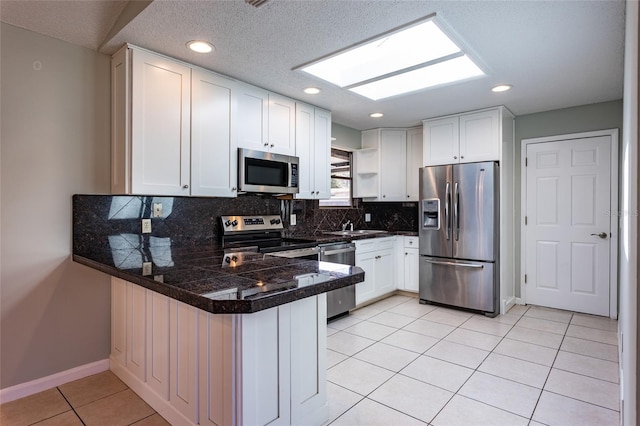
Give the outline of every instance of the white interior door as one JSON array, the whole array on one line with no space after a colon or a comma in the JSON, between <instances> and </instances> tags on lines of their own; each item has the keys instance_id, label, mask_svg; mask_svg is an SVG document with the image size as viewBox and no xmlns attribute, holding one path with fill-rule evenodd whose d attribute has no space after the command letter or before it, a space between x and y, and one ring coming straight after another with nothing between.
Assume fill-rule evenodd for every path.
<instances>
[{"instance_id":1,"label":"white interior door","mask_svg":"<svg viewBox=\"0 0 640 426\"><path fill-rule=\"evenodd\" d=\"M611 188L612 171L611 163L611 135L547 142L526 144L526 224L524 234L526 303L606 316L610 315L610 296L611 234Z\"/></svg>"}]
</instances>

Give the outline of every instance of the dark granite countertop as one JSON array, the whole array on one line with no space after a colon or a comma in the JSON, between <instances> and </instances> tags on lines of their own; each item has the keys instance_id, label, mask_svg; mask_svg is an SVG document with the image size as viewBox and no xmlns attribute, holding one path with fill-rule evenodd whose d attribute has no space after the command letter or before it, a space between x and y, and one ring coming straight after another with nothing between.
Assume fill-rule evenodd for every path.
<instances>
[{"instance_id":1,"label":"dark granite countertop","mask_svg":"<svg viewBox=\"0 0 640 426\"><path fill-rule=\"evenodd\" d=\"M249 253L237 256L239 261L223 265L223 250L218 246L199 246L180 248L172 247L169 239L156 238L134 234L112 236L102 242L88 239L87 244L77 244L73 256L74 261L157 292L208 312L226 314L255 312L364 281L364 271L358 267L331 263L275 257L259 253ZM151 273L143 273L143 262L151 262Z\"/></svg>"}]
</instances>

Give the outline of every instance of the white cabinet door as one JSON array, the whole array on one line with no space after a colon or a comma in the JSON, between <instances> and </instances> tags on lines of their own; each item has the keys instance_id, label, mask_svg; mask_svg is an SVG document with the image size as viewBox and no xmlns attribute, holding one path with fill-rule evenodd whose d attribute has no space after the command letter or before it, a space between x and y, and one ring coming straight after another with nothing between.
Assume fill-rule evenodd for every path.
<instances>
[{"instance_id":1,"label":"white cabinet door","mask_svg":"<svg viewBox=\"0 0 640 426\"><path fill-rule=\"evenodd\" d=\"M419 252L418 248L405 248L404 256L404 289L408 291L418 292L419 288L418 274L419 262Z\"/></svg>"},{"instance_id":2,"label":"white cabinet door","mask_svg":"<svg viewBox=\"0 0 640 426\"><path fill-rule=\"evenodd\" d=\"M315 108L306 104L296 103L296 155L299 159L299 193L295 194L295 198L302 199L313 199L315 194L315 188L314 157L313 153L315 134Z\"/></svg>"},{"instance_id":3,"label":"white cabinet door","mask_svg":"<svg viewBox=\"0 0 640 426\"><path fill-rule=\"evenodd\" d=\"M419 201L419 170L423 165L423 128L418 128L416 129L407 130L406 153L406 201Z\"/></svg>"},{"instance_id":4,"label":"white cabinet door","mask_svg":"<svg viewBox=\"0 0 640 426\"><path fill-rule=\"evenodd\" d=\"M380 296L392 292L396 289L395 260L396 259L394 250L392 248L383 250L377 252L377 257L375 267L375 278L376 296Z\"/></svg>"},{"instance_id":5,"label":"white cabinet door","mask_svg":"<svg viewBox=\"0 0 640 426\"><path fill-rule=\"evenodd\" d=\"M295 102L290 99L270 93L268 104L268 142L269 144L268 151L288 155L295 155L296 146L295 143Z\"/></svg>"},{"instance_id":6,"label":"white cabinet door","mask_svg":"<svg viewBox=\"0 0 640 426\"><path fill-rule=\"evenodd\" d=\"M329 199L331 196L331 163L331 112L315 108L314 133L314 146L313 150L314 176L315 198L320 199Z\"/></svg>"},{"instance_id":7,"label":"white cabinet door","mask_svg":"<svg viewBox=\"0 0 640 426\"><path fill-rule=\"evenodd\" d=\"M290 303L291 345L291 392L291 424L323 424L328 418L326 375L327 366L326 359L326 293L300 300Z\"/></svg>"},{"instance_id":8,"label":"white cabinet door","mask_svg":"<svg viewBox=\"0 0 640 426\"><path fill-rule=\"evenodd\" d=\"M378 198L379 201L406 201L406 175L403 170L406 166L406 130L393 130L383 129L380 133L380 171L379 175L380 181L380 192Z\"/></svg>"},{"instance_id":9,"label":"white cabinet door","mask_svg":"<svg viewBox=\"0 0 640 426\"><path fill-rule=\"evenodd\" d=\"M426 166L435 165L450 164L459 162L459 124L458 117L451 117L442 119L423 121L423 135L424 139L423 152L423 164Z\"/></svg>"},{"instance_id":10,"label":"white cabinet door","mask_svg":"<svg viewBox=\"0 0 640 426\"><path fill-rule=\"evenodd\" d=\"M190 97L191 69L184 65L144 51L132 50L132 105L131 110L132 194L189 195L190 175Z\"/></svg>"},{"instance_id":11,"label":"white cabinet door","mask_svg":"<svg viewBox=\"0 0 640 426\"><path fill-rule=\"evenodd\" d=\"M359 253L356 250L356 265L363 269L365 274L364 281L356 284L356 306L373 298L376 296L375 277L376 253L374 252Z\"/></svg>"},{"instance_id":12,"label":"white cabinet door","mask_svg":"<svg viewBox=\"0 0 640 426\"><path fill-rule=\"evenodd\" d=\"M170 389L169 402L186 417L197 424L198 420L198 401L197 354L197 308L173 300L170 306L170 317L171 321L169 334L170 348Z\"/></svg>"},{"instance_id":13,"label":"white cabinet door","mask_svg":"<svg viewBox=\"0 0 640 426\"><path fill-rule=\"evenodd\" d=\"M218 75L194 69L192 73L192 104L191 127L191 195L204 196L236 197L237 193L237 152L236 141L232 134L231 127L232 120L238 115L235 110L236 102L234 96L234 82Z\"/></svg>"},{"instance_id":14,"label":"white cabinet door","mask_svg":"<svg viewBox=\"0 0 640 426\"><path fill-rule=\"evenodd\" d=\"M267 151L269 147L268 138L268 108L269 96L268 92L249 85L238 84L237 99L238 118L235 122L234 126L237 133L238 141L238 147L263 151Z\"/></svg>"},{"instance_id":15,"label":"white cabinet door","mask_svg":"<svg viewBox=\"0 0 640 426\"><path fill-rule=\"evenodd\" d=\"M299 181L299 193L294 196L298 199L327 199L331 197L330 182L330 155L331 147L330 143L331 125L331 112L315 108L312 106L296 102L296 121L295 125L296 139L296 155L300 160Z\"/></svg>"},{"instance_id":16,"label":"white cabinet door","mask_svg":"<svg viewBox=\"0 0 640 426\"><path fill-rule=\"evenodd\" d=\"M498 109L483 111L477 113L461 115L459 119L460 161L464 163L469 162L494 161L500 160L500 113Z\"/></svg>"}]
</instances>

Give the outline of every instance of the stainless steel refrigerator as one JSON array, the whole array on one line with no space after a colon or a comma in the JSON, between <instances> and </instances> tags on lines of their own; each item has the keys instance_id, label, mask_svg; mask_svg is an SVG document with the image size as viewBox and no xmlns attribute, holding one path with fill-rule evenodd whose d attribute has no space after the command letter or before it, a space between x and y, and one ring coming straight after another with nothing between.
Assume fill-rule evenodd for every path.
<instances>
[{"instance_id":1,"label":"stainless steel refrigerator","mask_svg":"<svg viewBox=\"0 0 640 426\"><path fill-rule=\"evenodd\" d=\"M420 210L419 247L420 253L419 276L419 298L425 302L432 302L481 311L490 317L499 314L498 300L499 278L499 164L494 162L475 163L422 167L419 174Z\"/></svg>"}]
</instances>

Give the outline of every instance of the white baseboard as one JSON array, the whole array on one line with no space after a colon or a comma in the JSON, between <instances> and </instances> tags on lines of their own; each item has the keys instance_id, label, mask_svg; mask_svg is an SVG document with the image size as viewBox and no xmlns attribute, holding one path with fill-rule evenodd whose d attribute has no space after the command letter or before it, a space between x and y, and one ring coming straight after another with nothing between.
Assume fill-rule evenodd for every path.
<instances>
[{"instance_id":1,"label":"white baseboard","mask_svg":"<svg viewBox=\"0 0 640 426\"><path fill-rule=\"evenodd\" d=\"M502 300L501 313L502 314L504 314L508 312L510 308L516 304L516 298L514 297L510 297L510 298Z\"/></svg>"},{"instance_id":2,"label":"white baseboard","mask_svg":"<svg viewBox=\"0 0 640 426\"><path fill-rule=\"evenodd\" d=\"M523 298L516 298L516 304L519 305L525 305L525 302Z\"/></svg>"},{"instance_id":3,"label":"white baseboard","mask_svg":"<svg viewBox=\"0 0 640 426\"><path fill-rule=\"evenodd\" d=\"M109 370L109 360L105 359L67 370L48 376L20 384L6 388L0 390L0 403L4 403L16 400L76 380L95 374Z\"/></svg>"}]
</instances>

